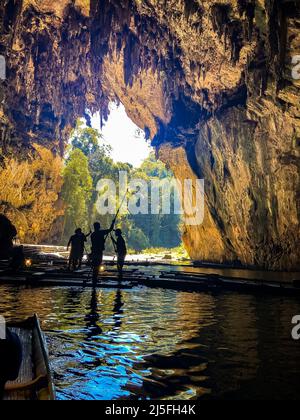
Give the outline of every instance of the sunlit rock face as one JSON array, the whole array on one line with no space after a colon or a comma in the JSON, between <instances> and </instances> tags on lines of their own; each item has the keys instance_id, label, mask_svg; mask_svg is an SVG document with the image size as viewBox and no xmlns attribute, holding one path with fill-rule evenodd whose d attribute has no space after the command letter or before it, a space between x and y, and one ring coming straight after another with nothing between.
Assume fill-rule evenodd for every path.
<instances>
[{"instance_id":1,"label":"sunlit rock face","mask_svg":"<svg viewBox=\"0 0 300 420\"><path fill-rule=\"evenodd\" d=\"M272 269L296 269L300 267L299 226L300 186L299 177L300 117L299 93L300 81L292 77L292 57L300 53L300 7L298 1L254 0L74 0L47 1L43 0L2 0L0 7L0 54L6 55L8 66L8 79L2 87L0 111L2 154L24 155L34 142L46 145L55 153L62 153L65 142L77 117L85 114L86 110L97 111L106 119L109 101L122 101L131 119L149 134L162 159L168 163L178 177L204 177L206 185L206 211L203 226L185 228L184 241L193 259L217 261L237 261Z\"/></svg>"}]
</instances>

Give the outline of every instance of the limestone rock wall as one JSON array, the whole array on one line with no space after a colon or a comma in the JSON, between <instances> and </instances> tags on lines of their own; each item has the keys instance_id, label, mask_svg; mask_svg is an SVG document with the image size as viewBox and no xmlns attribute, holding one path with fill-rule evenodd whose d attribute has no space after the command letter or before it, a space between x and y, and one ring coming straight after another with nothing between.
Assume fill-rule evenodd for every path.
<instances>
[{"instance_id":1,"label":"limestone rock wall","mask_svg":"<svg viewBox=\"0 0 300 420\"><path fill-rule=\"evenodd\" d=\"M3 0L0 5L0 53L6 57L8 68L7 80L0 85L0 127L2 159L11 155L26 158L34 143L45 145L55 154L62 154L66 140L77 117L84 115L88 111L100 111L103 118L107 118L109 101L121 101L134 122L146 131L160 155L180 178L183 174L206 179L206 216L203 226L186 228L184 240L192 258L216 261L238 260L244 263L275 269L299 269L299 178L300 116L299 95L300 81L292 77L292 57L300 54L300 6L298 1L280 0L65 0L56 1L36 0Z\"/></svg>"}]
</instances>

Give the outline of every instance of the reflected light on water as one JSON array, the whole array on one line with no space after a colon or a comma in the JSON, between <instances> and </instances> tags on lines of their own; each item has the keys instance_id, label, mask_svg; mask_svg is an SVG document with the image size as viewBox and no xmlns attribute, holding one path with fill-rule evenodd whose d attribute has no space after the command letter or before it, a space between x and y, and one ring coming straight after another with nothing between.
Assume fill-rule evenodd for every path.
<instances>
[{"instance_id":1,"label":"reflected light on water","mask_svg":"<svg viewBox=\"0 0 300 420\"><path fill-rule=\"evenodd\" d=\"M300 357L299 344L290 339L290 323L293 315L300 312L300 306L298 300L224 293L219 295L181 292L168 290L140 288L129 290L92 290L73 288L21 288L0 286L0 313L12 320L22 319L36 313L40 316L49 346L51 363L59 399L113 399L140 398L187 399L216 397L221 398L278 398L282 397L297 398L299 394Z\"/></svg>"}]
</instances>

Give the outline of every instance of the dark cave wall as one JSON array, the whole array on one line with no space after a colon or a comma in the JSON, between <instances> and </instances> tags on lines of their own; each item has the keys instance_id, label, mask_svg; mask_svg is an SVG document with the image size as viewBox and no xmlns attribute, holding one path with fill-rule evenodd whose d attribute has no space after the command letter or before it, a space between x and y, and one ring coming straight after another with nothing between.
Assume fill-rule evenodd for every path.
<instances>
[{"instance_id":1,"label":"dark cave wall","mask_svg":"<svg viewBox=\"0 0 300 420\"><path fill-rule=\"evenodd\" d=\"M183 239L192 258L216 261L234 261L275 269L299 269L299 140L300 136L299 81L292 78L292 57L300 52L300 26L299 3L295 1L255 0L194 1L136 0L76 0L72 1L4 0L0 6L0 53L6 56L8 67L8 78L1 86L0 126L2 158L12 156L25 160L35 142L50 148L55 155L63 153L65 142L76 119L88 110L101 112L102 118L107 118L109 101L122 101L131 119L149 134L162 159L168 163L178 177L204 177L206 184L206 212L204 224L198 227L186 226Z\"/></svg>"}]
</instances>

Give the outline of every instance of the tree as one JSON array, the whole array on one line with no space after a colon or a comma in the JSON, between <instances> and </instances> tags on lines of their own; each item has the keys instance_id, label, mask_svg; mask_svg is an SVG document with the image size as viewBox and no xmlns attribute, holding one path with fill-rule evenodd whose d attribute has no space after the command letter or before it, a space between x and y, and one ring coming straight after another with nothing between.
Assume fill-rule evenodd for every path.
<instances>
[{"instance_id":1,"label":"tree","mask_svg":"<svg viewBox=\"0 0 300 420\"><path fill-rule=\"evenodd\" d=\"M101 133L97 130L90 127L86 127L82 121L78 120L75 128L71 134L71 143L72 149L79 149L88 157L95 153L98 149L102 137Z\"/></svg>"},{"instance_id":2,"label":"tree","mask_svg":"<svg viewBox=\"0 0 300 420\"><path fill-rule=\"evenodd\" d=\"M151 153L149 157L145 159L140 168L133 168L131 164L114 162L111 157L111 147L100 142L102 138L98 130L86 127L83 123L78 122L71 139L71 149L64 175L65 181L63 191L63 197L68 206L66 213L65 230L68 234L79 224L81 226L90 225L96 220L100 222L103 227L110 226L113 215L98 215L96 207L98 195L96 188L100 179L112 179L118 185L120 170L128 173L128 181L133 178L143 179L148 182L152 179L160 180L172 178L172 174L161 161L157 160L155 154ZM174 214L166 215L161 214L155 215L125 215L119 214L118 225L123 227L124 232L127 232L128 246L138 251L150 247L177 247L181 242L179 230L180 217ZM82 191L88 172L90 185L85 195ZM75 172L76 167L84 168L85 174ZM149 197L149 210L151 207L151 202ZM77 185L80 180L80 189ZM85 158L84 165L81 161Z\"/></svg>"},{"instance_id":3,"label":"tree","mask_svg":"<svg viewBox=\"0 0 300 420\"><path fill-rule=\"evenodd\" d=\"M136 174L141 173L141 174L145 174L148 178L158 178L160 179L171 178L173 174L172 173L171 171L168 171L164 163L156 159L155 153L154 152L149 155L149 157L144 160L141 165L136 171Z\"/></svg>"},{"instance_id":4,"label":"tree","mask_svg":"<svg viewBox=\"0 0 300 420\"><path fill-rule=\"evenodd\" d=\"M132 219L135 226L143 231L143 232L148 239L151 247L160 247L171 248L179 246L181 242L180 227L179 229L180 221L180 216L171 212L171 214L158 214L138 215L130 216ZM154 153L151 153L149 157L143 161L140 167L133 171L133 177L144 179L147 181L154 180L162 180L167 179L171 180L173 176L172 172L167 170L165 166L161 161L157 160ZM151 207L151 197L149 193L149 210ZM174 193L172 190L171 197L172 202L174 199Z\"/></svg>"},{"instance_id":5,"label":"tree","mask_svg":"<svg viewBox=\"0 0 300 420\"><path fill-rule=\"evenodd\" d=\"M87 230L89 226L89 204L92 194L92 178L89 170L88 159L80 149L73 149L70 154L63 172L64 182L62 190L62 197L66 206L63 234L65 240L74 231L76 227L80 227L85 230Z\"/></svg>"},{"instance_id":6,"label":"tree","mask_svg":"<svg viewBox=\"0 0 300 420\"><path fill-rule=\"evenodd\" d=\"M150 243L149 240L142 230L136 227L133 227L128 233L127 235L128 239L128 243L129 247L138 252L142 251L142 250L150 247Z\"/></svg>"}]
</instances>

